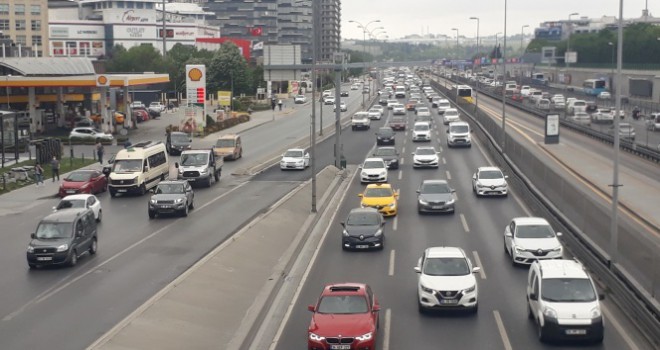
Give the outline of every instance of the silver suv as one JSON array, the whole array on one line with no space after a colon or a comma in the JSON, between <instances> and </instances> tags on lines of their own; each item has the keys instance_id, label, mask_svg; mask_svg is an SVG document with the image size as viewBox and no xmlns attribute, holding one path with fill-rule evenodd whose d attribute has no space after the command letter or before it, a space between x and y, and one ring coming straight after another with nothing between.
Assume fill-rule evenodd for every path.
<instances>
[{"instance_id":1,"label":"silver suv","mask_svg":"<svg viewBox=\"0 0 660 350\"><path fill-rule=\"evenodd\" d=\"M188 216L189 210L194 208L194 193L188 181L182 180L174 181L161 181L156 188L151 190L152 195L149 201L148 208L148 215L151 220L157 215L166 214L178 214L182 216Z\"/></svg>"}]
</instances>

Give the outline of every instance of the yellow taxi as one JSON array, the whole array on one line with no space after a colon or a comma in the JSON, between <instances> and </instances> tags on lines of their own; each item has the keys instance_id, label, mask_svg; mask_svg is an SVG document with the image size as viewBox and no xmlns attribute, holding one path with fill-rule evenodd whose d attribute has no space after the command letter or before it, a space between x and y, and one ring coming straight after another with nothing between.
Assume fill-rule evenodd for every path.
<instances>
[{"instance_id":1,"label":"yellow taxi","mask_svg":"<svg viewBox=\"0 0 660 350\"><path fill-rule=\"evenodd\" d=\"M361 199L361 207L372 207L377 209L384 216L396 216L398 209L398 203L399 192L398 190L394 190L391 184L383 183L377 184L369 184L366 188L364 192L358 195Z\"/></svg>"}]
</instances>

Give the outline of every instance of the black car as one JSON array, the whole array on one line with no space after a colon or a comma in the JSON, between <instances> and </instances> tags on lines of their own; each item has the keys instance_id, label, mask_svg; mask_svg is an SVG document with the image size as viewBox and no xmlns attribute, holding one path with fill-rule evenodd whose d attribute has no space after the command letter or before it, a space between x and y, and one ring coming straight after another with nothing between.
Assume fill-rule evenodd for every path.
<instances>
[{"instance_id":1,"label":"black car","mask_svg":"<svg viewBox=\"0 0 660 350\"><path fill-rule=\"evenodd\" d=\"M341 97L347 97L349 96L349 92L347 91L341 91L340 94Z\"/></svg>"},{"instance_id":2,"label":"black car","mask_svg":"<svg viewBox=\"0 0 660 350\"><path fill-rule=\"evenodd\" d=\"M395 144L395 135L393 129L390 127L380 127L376 133L377 141L377 145L382 145L386 144L393 145Z\"/></svg>"},{"instance_id":3,"label":"black car","mask_svg":"<svg viewBox=\"0 0 660 350\"><path fill-rule=\"evenodd\" d=\"M355 208L350 211L346 220L340 224L343 226L342 239L342 247L344 250L351 249L383 249L384 245L384 229L385 221L383 215L374 208Z\"/></svg>"},{"instance_id":4,"label":"black car","mask_svg":"<svg viewBox=\"0 0 660 350\"><path fill-rule=\"evenodd\" d=\"M168 214L178 214L182 216L188 216L189 210L194 208L194 193L190 184L187 180L179 180L175 181L161 181L154 190L151 190L152 195L148 205L148 215L151 220L157 215Z\"/></svg>"},{"instance_id":5,"label":"black car","mask_svg":"<svg viewBox=\"0 0 660 350\"><path fill-rule=\"evenodd\" d=\"M388 102L388 97L384 95L382 95L379 99L379 104L383 106L387 106Z\"/></svg>"},{"instance_id":6,"label":"black car","mask_svg":"<svg viewBox=\"0 0 660 350\"><path fill-rule=\"evenodd\" d=\"M167 135L166 146L167 150L170 155L176 154L180 155L182 151L186 150L191 149L192 139L189 134L182 132L169 132Z\"/></svg>"},{"instance_id":7,"label":"black car","mask_svg":"<svg viewBox=\"0 0 660 350\"><path fill-rule=\"evenodd\" d=\"M382 158L388 166L388 169L399 169L399 154L395 147L389 146L384 147L379 147L373 152L373 157L378 158Z\"/></svg>"},{"instance_id":8,"label":"black car","mask_svg":"<svg viewBox=\"0 0 660 350\"><path fill-rule=\"evenodd\" d=\"M57 211L47 216L41 220L35 233L31 234L31 239L26 253L28 265L31 269L43 266L54 265L66 265L73 266L77 264L79 257L87 253L94 255L97 251L97 223L92 210L85 208L72 208Z\"/></svg>"},{"instance_id":9,"label":"black car","mask_svg":"<svg viewBox=\"0 0 660 350\"><path fill-rule=\"evenodd\" d=\"M418 213L433 212L448 212L453 214L455 211L455 200L453 196L454 190L449 186L446 180L424 180L417 191L418 197Z\"/></svg>"}]
</instances>

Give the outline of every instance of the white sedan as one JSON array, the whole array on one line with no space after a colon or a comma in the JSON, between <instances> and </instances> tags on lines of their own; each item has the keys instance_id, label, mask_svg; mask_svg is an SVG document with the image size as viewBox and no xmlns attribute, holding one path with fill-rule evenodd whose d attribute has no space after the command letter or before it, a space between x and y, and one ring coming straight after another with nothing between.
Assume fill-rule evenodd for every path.
<instances>
[{"instance_id":1,"label":"white sedan","mask_svg":"<svg viewBox=\"0 0 660 350\"><path fill-rule=\"evenodd\" d=\"M607 100L611 99L611 95L609 92L605 91L602 91L604 92L600 92L597 96L598 99Z\"/></svg>"},{"instance_id":2,"label":"white sedan","mask_svg":"<svg viewBox=\"0 0 660 350\"><path fill-rule=\"evenodd\" d=\"M310 159L309 153L302 149L288 149L282 156L280 163L280 167L282 170L293 169L298 169L302 170L306 169L309 165Z\"/></svg>"},{"instance_id":3,"label":"white sedan","mask_svg":"<svg viewBox=\"0 0 660 350\"><path fill-rule=\"evenodd\" d=\"M428 146L420 146L412 153L413 157L413 168L419 168L426 167L439 168L439 160L438 153L434 147Z\"/></svg>"},{"instance_id":4,"label":"white sedan","mask_svg":"<svg viewBox=\"0 0 660 350\"><path fill-rule=\"evenodd\" d=\"M386 183L388 178L387 164L385 162L382 158L367 158L361 166L360 179L361 183L377 182Z\"/></svg>"},{"instance_id":5,"label":"white sedan","mask_svg":"<svg viewBox=\"0 0 660 350\"><path fill-rule=\"evenodd\" d=\"M294 103L297 104L303 104L307 102L307 99L305 95L296 95L294 98Z\"/></svg>"},{"instance_id":6,"label":"white sedan","mask_svg":"<svg viewBox=\"0 0 660 350\"><path fill-rule=\"evenodd\" d=\"M347 106L345 102L343 101L342 100L339 104L341 113L342 112L346 112L347 110ZM333 111L336 111L337 105L335 104L333 108Z\"/></svg>"},{"instance_id":7,"label":"white sedan","mask_svg":"<svg viewBox=\"0 0 660 350\"><path fill-rule=\"evenodd\" d=\"M562 234L559 232L555 233L551 226L544 218L534 217L519 217L513 219L506 227L504 231L504 248L511 258L511 261L514 266L518 264L530 264L536 260L551 259L562 259L563 247L558 238Z\"/></svg>"},{"instance_id":8,"label":"white sedan","mask_svg":"<svg viewBox=\"0 0 660 350\"><path fill-rule=\"evenodd\" d=\"M92 210L95 218L97 222L101 222L102 218L102 210L101 203L95 195L91 194L76 194L67 196L61 199L57 206L53 207L54 212L55 211L65 210L68 209L87 208Z\"/></svg>"},{"instance_id":9,"label":"white sedan","mask_svg":"<svg viewBox=\"0 0 660 350\"><path fill-rule=\"evenodd\" d=\"M96 140L94 139L109 140L113 140L113 135L107 134L92 127L78 127L73 129L70 133L69 138L78 138Z\"/></svg>"},{"instance_id":10,"label":"white sedan","mask_svg":"<svg viewBox=\"0 0 660 350\"><path fill-rule=\"evenodd\" d=\"M379 111L373 108L372 108L368 110L368 112L369 118L372 120L380 120L382 115Z\"/></svg>"},{"instance_id":11,"label":"white sedan","mask_svg":"<svg viewBox=\"0 0 660 350\"><path fill-rule=\"evenodd\" d=\"M508 192L508 184L506 180L507 178L499 168L495 167L480 167L474 174L472 178L472 187L474 192L477 196L486 195L498 195L507 196Z\"/></svg>"},{"instance_id":12,"label":"white sedan","mask_svg":"<svg viewBox=\"0 0 660 350\"><path fill-rule=\"evenodd\" d=\"M336 101L335 97L333 96L326 96L324 99L324 104L327 105L334 105Z\"/></svg>"}]
</instances>

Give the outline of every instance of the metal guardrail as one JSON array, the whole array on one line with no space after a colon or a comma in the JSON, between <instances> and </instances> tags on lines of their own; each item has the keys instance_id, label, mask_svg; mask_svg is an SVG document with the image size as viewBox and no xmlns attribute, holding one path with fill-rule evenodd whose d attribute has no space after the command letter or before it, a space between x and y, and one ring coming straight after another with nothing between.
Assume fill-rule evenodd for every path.
<instances>
[{"instance_id":1,"label":"metal guardrail","mask_svg":"<svg viewBox=\"0 0 660 350\"><path fill-rule=\"evenodd\" d=\"M498 164L505 168L510 174L514 175L512 181L519 190L519 193L528 193L532 196L526 196L534 212L543 212L545 217L551 218L552 225L570 234L564 235L564 239L569 241L569 247L574 255L594 272L610 291L614 301L623 310L627 313L654 346L660 347L660 304L630 276L616 265L611 263L609 255L596 244L585 234L545 196L507 155L503 155L495 136L490 134L481 124L471 111L469 111L457 104L456 106L462 114L468 116L473 123L478 126L478 130L486 139L484 143ZM432 80L432 86L447 96L444 86ZM608 136L593 130L586 130L601 138ZM539 115L537 111L529 111L535 115ZM570 125L577 127L587 128L580 125Z\"/></svg>"}]
</instances>

